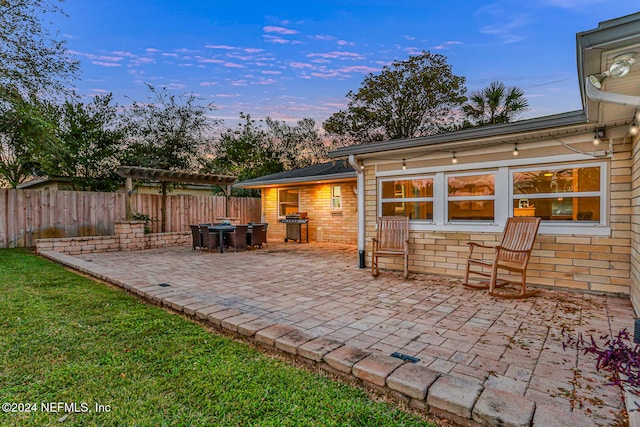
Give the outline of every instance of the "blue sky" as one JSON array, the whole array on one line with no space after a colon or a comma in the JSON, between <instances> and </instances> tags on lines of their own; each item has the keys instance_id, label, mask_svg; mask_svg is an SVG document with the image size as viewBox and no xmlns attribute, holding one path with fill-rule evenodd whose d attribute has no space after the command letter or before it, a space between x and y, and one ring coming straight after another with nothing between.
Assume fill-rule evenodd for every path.
<instances>
[{"instance_id":1,"label":"blue sky","mask_svg":"<svg viewBox=\"0 0 640 427\"><path fill-rule=\"evenodd\" d=\"M68 16L52 16L54 28L67 40L68 48L81 62L81 73L75 89L87 100L93 95L112 92L118 104L127 105L131 100L145 101L148 94L145 83L168 88L174 93L195 93L216 106L215 117L223 119L227 125L237 121L240 112L249 113L255 118L270 117L281 120L295 120L309 116L320 122L346 106L345 94L350 90L356 91L367 74L377 72L385 65L425 50L445 55L455 74L466 77L468 91L481 89L495 79L522 88L532 107L522 118L535 117L581 109L576 67L575 33L596 28L599 22L638 12L635 1L611 0L560 0L434 1L428 0L274 1L106 0L102 1L66 0L61 6Z\"/></svg>"}]
</instances>

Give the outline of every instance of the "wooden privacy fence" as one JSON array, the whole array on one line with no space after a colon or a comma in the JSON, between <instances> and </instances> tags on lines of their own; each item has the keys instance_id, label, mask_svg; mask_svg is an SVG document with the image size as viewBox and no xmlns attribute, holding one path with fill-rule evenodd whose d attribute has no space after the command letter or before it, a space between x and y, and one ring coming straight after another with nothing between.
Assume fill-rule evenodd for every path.
<instances>
[{"instance_id":1,"label":"wooden privacy fence","mask_svg":"<svg viewBox=\"0 0 640 427\"><path fill-rule=\"evenodd\" d=\"M35 239L43 238L114 235L114 221L125 219L126 193L117 193L8 189L0 189L0 248L30 247L35 245ZM226 217L225 196L203 196L167 195L166 232L189 231L189 224L215 222L217 218ZM134 194L132 198L132 207L134 212L148 215L155 220L150 223L151 232L160 232L162 196L155 194ZM259 198L239 198L231 197L229 201L229 216L237 218L240 223L260 222L261 207Z\"/></svg>"}]
</instances>

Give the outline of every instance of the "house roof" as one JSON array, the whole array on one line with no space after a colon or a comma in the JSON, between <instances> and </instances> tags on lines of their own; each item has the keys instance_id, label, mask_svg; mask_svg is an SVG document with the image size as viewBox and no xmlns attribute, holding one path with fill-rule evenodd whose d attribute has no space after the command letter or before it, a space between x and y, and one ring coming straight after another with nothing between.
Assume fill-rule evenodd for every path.
<instances>
[{"instance_id":1,"label":"house roof","mask_svg":"<svg viewBox=\"0 0 640 427\"><path fill-rule=\"evenodd\" d=\"M16 186L17 189L25 189L40 185L41 184L45 184L55 182L71 182L71 177L55 177L41 176L43 177L38 177L21 183Z\"/></svg>"},{"instance_id":2,"label":"house roof","mask_svg":"<svg viewBox=\"0 0 640 427\"><path fill-rule=\"evenodd\" d=\"M294 185L315 183L320 182L324 183L342 180L347 180L356 179L356 171L343 161L332 161L299 169L295 169L251 179L236 183L234 186L245 188L259 188L280 185Z\"/></svg>"},{"instance_id":3,"label":"house roof","mask_svg":"<svg viewBox=\"0 0 640 427\"><path fill-rule=\"evenodd\" d=\"M455 143L461 146L472 144L476 147L478 141L484 139L491 139L490 145L510 142L510 138L519 137L524 133L548 132L550 129L559 130L587 124L587 118L582 110L553 115L535 118L504 124L465 129L453 132L429 136L385 141L342 147L329 153L329 157L345 157L351 155L359 155L384 152L389 151L408 150L415 148L434 147L449 143Z\"/></svg>"}]
</instances>

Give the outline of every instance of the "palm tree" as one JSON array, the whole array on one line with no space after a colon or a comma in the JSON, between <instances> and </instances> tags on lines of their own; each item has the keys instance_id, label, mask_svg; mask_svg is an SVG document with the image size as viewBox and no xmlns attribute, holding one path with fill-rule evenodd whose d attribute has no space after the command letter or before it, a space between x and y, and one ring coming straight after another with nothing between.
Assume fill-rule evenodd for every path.
<instances>
[{"instance_id":1,"label":"palm tree","mask_svg":"<svg viewBox=\"0 0 640 427\"><path fill-rule=\"evenodd\" d=\"M506 87L504 83L495 80L482 90L472 92L470 98L462 107L464 113L466 117L463 127L473 127L507 123L513 119L518 115L529 109L529 105L523 91L516 87Z\"/></svg>"}]
</instances>

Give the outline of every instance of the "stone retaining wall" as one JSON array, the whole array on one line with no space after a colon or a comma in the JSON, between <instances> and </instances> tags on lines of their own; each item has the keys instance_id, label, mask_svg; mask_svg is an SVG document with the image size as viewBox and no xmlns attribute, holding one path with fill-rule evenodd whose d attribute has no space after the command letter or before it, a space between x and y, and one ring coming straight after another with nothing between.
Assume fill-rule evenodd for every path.
<instances>
[{"instance_id":1,"label":"stone retaining wall","mask_svg":"<svg viewBox=\"0 0 640 427\"><path fill-rule=\"evenodd\" d=\"M36 249L38 253L53 251L73 255L102 252L139 250L173 246L185 246L191 243L191 232L176 232L144 234L144 221L116 221L115 226L115 236L94 236L40 239L36 240Z\"/></svg>"}]
</instances>

